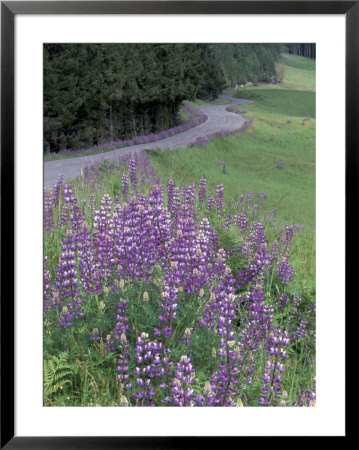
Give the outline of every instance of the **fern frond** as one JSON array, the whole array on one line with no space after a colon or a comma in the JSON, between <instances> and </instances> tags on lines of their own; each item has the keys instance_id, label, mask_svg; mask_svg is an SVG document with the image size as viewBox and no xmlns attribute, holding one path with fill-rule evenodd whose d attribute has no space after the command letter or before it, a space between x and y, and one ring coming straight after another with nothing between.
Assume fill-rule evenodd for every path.
<instances>
[{"instance_id":1,"label":"fern frond","mask_svg":"<svg viewBox=\"0 0 359 450\"><path fill-rule=\"evenodd\" d=\"M48 359L44 361L44 395L47 397L57 393L58 391L63 389L65 385L72 385L71 378L73 373L69 364L67 363L68 359L68 353L62 353L58 356L52 356Z\"/></svg>"}]
</instances>

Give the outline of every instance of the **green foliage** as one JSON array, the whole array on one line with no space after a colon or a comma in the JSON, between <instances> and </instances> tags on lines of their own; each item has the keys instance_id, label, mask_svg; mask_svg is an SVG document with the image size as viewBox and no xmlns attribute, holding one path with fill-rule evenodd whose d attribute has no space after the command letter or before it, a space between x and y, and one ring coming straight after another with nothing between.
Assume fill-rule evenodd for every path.
<instances>
[{"instance_id":1,"label":"green foliage","mask_svg":"<svg viewBox=\"0 0 359 450\"><path fill-rule=\"evenodd\" d=\"M292 54L297 55L315 60L316 56L316 44L314 43L301 44L297 43L292 43L288 44L285 44L284 48L283 50Z\"/></svg>"},{"instance_id":2,"label":"green foliage","mask_svg":"<svg viewBox=\"0 0 359 450\"><path fill-rule=\"evenodd\" d=\"M66 385L71 385L71 381L72 371L70 366L68 363L68 353L62 352L57 356L53 355L44 360L44 395L45 399L51 397L56 394L60 391L63 391Z\"/></svg>"},{"instance_id":3,"label":"green foliage","mask_svg":"<svg viewBox=\"0 0 359 450\"><path fill-rule=\"evenodd\" d=\"M220 61L225 78L227 87L233 87L237 84L252 82L252 83L265 82L277 83L280 79L276 65L279 59L280 51L280 45L276 44L213 44L213 48L218 59Z\"/></svg>"}]
</instances>

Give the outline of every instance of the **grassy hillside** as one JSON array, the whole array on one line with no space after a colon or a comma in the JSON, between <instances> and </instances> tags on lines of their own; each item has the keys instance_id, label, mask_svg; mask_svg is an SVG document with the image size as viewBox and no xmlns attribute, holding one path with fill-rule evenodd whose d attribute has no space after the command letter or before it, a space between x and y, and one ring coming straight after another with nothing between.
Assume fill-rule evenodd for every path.
<instances>
[{"instance_id":1,"label":"grassy hillside","mask_svg":"<svg viewBox=\"0 0 359 450\"><path fill-rule=\"evenodd\" d=\"M243 89L235 93L235 95L242 98L255 100L255 104L251 106L251 111L268 113L272 115L276 114L288 116L303 117L308 116L315 117L315 92L301 90L275 89L261 88Z\"/></svg>"},{"instance_id":2,"label":"grassy hillside","mask_svg":"<svg viewBox=\"0 0 359 450\"><path fill-rule=\"evenodd\" d=\"M315 77L316 61L309 58L305 58L300 56L285 54L281 56L280 64L284 69L284 78L281 86L290 89L304 90L308 90L315 91Z\"/></svg>"}]
</instances>

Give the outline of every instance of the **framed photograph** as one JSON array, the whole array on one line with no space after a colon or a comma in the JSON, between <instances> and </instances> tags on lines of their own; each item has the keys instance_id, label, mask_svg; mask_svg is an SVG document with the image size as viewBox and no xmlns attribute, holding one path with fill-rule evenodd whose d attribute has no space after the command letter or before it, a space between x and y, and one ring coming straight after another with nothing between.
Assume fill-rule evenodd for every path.
<instances>
[{"instance_id":1,"label":"framed photograph","mask_svg":"<svg viewBox=\"0 0 359 450\"><path fill-rule=\"evenodd\" d=\"M358 243L350 213L358 200L358 50L359 2L223 1L140 1L20 2L4 1L1 10L1 448L197 448L223 439L264 436L348 436L345 411L345 299L355 278L348 248Z\"/></svg>"}]
</instances>

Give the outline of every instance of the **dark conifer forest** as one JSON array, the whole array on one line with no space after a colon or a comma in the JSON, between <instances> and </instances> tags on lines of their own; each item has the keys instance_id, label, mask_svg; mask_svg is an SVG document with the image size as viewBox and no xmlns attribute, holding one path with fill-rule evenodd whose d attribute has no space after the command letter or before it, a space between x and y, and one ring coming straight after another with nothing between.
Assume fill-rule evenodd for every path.
<instances>
[{"instance_id":1,"label":"dark conifer forest","mask_svg":"<svg viewBox=\"0 0 359 450\"><path fill-rule=\"evenodd\" d=\"M312 59L316 59L316 44L312 43L313 44L286 44L287 49L288 53L296 55L301 56L307 57Z\"/></svg>"},{"instance_id":2,"label":"dark conifer forest","mask_svg":"<svg viewBox=\"0 0 359 450\"><path fill-rule=\"evenodd\" d=\"M76 148L163 130L177 125L179 107L184 99L200 98L213 100L223 88L225 83L220 64L216 60L213 50L207 45L169 44L49 44L44 46L44 143L46 151L56 151L67 148Z\"/></svg>"}]
</instances>

